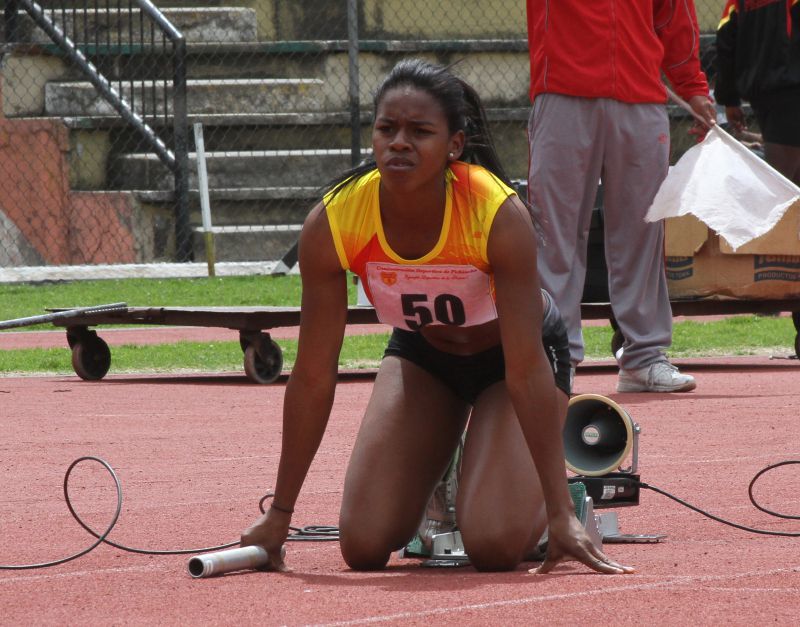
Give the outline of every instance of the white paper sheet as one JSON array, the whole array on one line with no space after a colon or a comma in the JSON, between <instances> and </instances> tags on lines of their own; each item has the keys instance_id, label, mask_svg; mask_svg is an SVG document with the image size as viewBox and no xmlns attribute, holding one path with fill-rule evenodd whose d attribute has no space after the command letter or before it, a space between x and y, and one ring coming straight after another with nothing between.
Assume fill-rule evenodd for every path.
<instances>
[{"instance_id":1,"label":"white paper sheet","mask_svg":"<svg viewBox=\"0 0 800 627\"><path fill-rule=\"evenodd\" d=\"M713 127L701 143L689 149L670 170L646 215L646 220L651 221L688 214L693 214L726 240L734 250L771 230L792 204L800 199L800 188L789 180L719 127Z\"/></svg>"}]
</instances>

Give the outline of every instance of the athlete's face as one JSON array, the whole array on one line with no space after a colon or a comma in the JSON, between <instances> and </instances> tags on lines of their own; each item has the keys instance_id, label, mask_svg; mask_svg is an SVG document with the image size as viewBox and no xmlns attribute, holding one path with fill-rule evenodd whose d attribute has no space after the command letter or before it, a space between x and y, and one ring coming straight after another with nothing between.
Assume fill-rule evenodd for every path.
<instances>
[{"instance_id":1,"label":"athlete's face","mask_svg":"<svg viewBox=\"0 0 800 627\"><path fill-rule=\"evenodd\" d=\"M463 131L451 135L444 111L438 101L425 91L408 86L400 86L386 92L378 105L372 136L374 156L383 180L390 185L394 183L415 186L440 178L449 162L459 158L463 145Z\"/></svg>"}]
</instances>

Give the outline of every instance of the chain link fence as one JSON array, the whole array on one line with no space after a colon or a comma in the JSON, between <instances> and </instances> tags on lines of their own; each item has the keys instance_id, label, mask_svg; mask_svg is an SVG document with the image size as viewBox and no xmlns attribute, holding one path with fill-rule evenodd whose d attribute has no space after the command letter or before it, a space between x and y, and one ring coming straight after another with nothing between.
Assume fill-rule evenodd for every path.
<instances>
[{"instance_id":1,"label":"chain link fence","mask_svg":"<svg viewBox=\"0 0 800 627\"><path fill-rule=\"evenodd\" d=\"M0 269L206 261L213 249L215 261L244 265L284 259L297 239L300 225L317 197L320 186L359 159L369 146L372 92L400 57L418 56L449 65L478 89L486 104L498 147L512 178L525 179L527 166L528 68L525 5L521 0L296 0L205 0L74 0L7 0L3 5L2 114L0 118ZM714 33L724 0L697 0L703 64L712 75ZM691 144L687 114L672 106L674 159Z\"/></svg>"}]
</instances>

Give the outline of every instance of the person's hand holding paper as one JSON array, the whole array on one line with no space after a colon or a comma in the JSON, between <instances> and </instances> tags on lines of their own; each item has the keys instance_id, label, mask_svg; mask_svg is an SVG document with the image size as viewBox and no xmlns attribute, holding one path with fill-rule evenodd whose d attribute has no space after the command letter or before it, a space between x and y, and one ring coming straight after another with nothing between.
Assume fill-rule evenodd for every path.
<instances>
[{"instance_id":1,"label":"person's hand holding paper","mask_svg":"<svg viewBox=\"0 0 800 627\"><path fill-rule=\"evenodd\" d=\"M686 152L670 171L655 197L645 219L651 222L670 217L692 214L705 223L727 241L734 250L771 230L794 202L800 202L800 188L750 151L718 126L713 126L703 141Z\"/></svg>"}]
</instances>

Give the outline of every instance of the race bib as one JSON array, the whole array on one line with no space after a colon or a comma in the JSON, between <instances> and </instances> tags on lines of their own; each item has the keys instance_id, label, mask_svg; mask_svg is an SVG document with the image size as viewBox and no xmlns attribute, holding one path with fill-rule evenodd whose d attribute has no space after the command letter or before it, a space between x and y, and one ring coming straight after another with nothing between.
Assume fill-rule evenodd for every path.
<instances>
[{"instance_id":1,"label":"race bib","mask_svg":"<svg viewBox=\"0 0 800 627\"><path fill-rule=\"evenodd\" d=\"M395 327L416 331L427 325L476 326L498 318L495 303L491 293L489 275L472 266L452 265L405 265L376 262L369 262L366 267L366 276L373 304L381 322Z\"/></svg>"}]
</instances>

